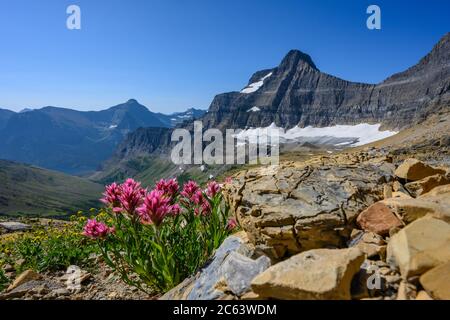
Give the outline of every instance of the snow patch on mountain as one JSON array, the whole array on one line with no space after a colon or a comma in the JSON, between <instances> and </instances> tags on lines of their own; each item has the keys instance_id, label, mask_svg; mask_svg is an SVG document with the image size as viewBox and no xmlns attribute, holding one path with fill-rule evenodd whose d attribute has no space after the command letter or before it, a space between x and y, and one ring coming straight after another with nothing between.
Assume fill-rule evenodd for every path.
<instances>
[{"instance_id":1,"label":"snow patch on mountain","mask_svg":"<svg viewBox=\"0 0 450 320\"><path fill-rule=\"evenodd\" d=\"M270 72L270 73L263 77L258 81L250 84L242 90L240 92L246 94L256 92L264 83L264 81L272 75L272 72Z\"/></svg>"},{"instance_id":2,"label":"snow patch on mountain","mask_svg":"<svg viewBox=\"0 0 450 320\"><path fill-rule=\"evenodd\" d=\"M255 106L246 111L249 112L257 112L262 110L258 107Z\"/></svg>"}]
</instances>

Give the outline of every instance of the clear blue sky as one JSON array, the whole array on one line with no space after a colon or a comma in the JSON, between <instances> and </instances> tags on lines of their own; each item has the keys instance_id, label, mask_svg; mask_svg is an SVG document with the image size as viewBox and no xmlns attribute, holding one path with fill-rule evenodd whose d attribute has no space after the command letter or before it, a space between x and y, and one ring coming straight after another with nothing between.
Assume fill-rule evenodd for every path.
<instances>
[{"instance_id":1,"label":"clear blue sky","mask_svg":"<svg viewBox=\"0 0 450 320\"><path fill-rule=\"evenodd\" d=\"M195 107L207 108L215 94L242 89L254 71L275 66L290 49L299 49L311 55L320 70L348 80L375 83L414 64L433 47L442 35L450 30L450 1L381 1L349 0L343 1L259 0L95 0L0 0L0 108L19 110L25 107L35 108L50 105L86 110L96 110L135 98L155 112L170 112ZM66 7L71 4L80 5L82 14L82 30L68 30L66 26ZM366 7L374 3L381 7L382 29L371 31L366 28Z\"/></svg>"}]
</instances>

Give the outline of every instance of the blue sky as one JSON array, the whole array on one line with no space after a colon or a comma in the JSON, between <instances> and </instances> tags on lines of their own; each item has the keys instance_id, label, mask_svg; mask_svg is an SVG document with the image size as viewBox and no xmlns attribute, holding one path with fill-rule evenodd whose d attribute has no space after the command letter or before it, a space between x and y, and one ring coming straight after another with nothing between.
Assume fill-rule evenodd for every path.
<instances>
[{"instance_id":1,"label":"blue sky","mask_svg":"<svg viewBox=\"0 0 450 320\"><path fill-rule=\"evenodd\" d=\"M375 83L416 63L450 28L450 2L445 0L425 1L380 1L350 0L344 1L258 0L48 0L0 0L0 108L8 108L16 111L26 107L35 108L50 105L86 110L98 110L134 98L155 111L167 113L193 107L207 108L215 94L238 90L245 86L252 73L258 70L276 66L290 49L299 49L311 55L318 68L325 72L348 80ZM374 3L381 7L382 30L371 30L366 29L366 7ZM81 7L82 30L67 30L66 25L66 8L73 3Z\"/></svg>"}]
</instances>

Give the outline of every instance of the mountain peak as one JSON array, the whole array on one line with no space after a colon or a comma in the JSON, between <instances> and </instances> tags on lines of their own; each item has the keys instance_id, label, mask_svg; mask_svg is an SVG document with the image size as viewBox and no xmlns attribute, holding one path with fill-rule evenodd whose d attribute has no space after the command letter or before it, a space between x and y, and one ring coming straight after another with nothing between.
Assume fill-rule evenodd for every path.
<instances>
[{"instance_id":1,"label":"mountain peak","mask_svg":"<svg viewBox=\"0 0 450 320\"><path fill-rule=\"evenodd\" d=\"M139 104L139 102L135 99L131 98L133 99L129 99L126 103L127 104Z\"/></svg>"},{"instance_id":2,"label":"mountain peak","mask_svg":"<svg viewBox=\"0 0 450 320\"><path fill-rule=\"evenodd\" d=\"M313 68L317 70L317 68L312 59L309 55L301 51L296 49L291 49L283 59L280 65L280 67L293 66L295 66L302 63L306 64Z\"/></svg>"}]
</instances>

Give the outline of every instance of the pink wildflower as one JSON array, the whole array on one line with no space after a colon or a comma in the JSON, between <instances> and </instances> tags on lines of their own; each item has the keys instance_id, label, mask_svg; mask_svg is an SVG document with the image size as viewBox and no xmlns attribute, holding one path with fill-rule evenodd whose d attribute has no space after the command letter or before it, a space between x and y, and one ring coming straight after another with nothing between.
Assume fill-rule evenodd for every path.
<instances>
[{"instance_id":1,"label":"pink wildflower","mask_svg":"<svg viewBox=\"0 0 450 320\"><path fill-rule=\"evenodd\" d=\"M201 190L197 190L190 198L193 203L197 205L201 205L203 203L204 199L203 192Z\"/></svg>"},{"instance_id":2,"label":"pink wildflower","mask_svg":"<svg viewBox=\"0 0 450 320\"><path fill-rule=\"evenodd\" d=\"M213 198L220 190L220 186L216 181L212 181L208 183L206 193L209 196L207 197Z\"/></svg>"},{"instance_id":3,"label":"pink wildflower","mask_svg":"<svg viewBox=\"0 0 450 320\"><path fill-rule=\"evenodd\" d=\"M224 183L227 184L231 184L232 183L232 179L229 175L227 178L226 176Z\"/></svg>"},{"instance_id":4,"label":"pink wildflower","mask_svg":"<svg viewBox=\"0 0 450 320\"><path fill-rule=\"evenodd\" d=\"M96 219L89 219L84 227L83 235L87 236L88 237L96 239L99 238L103 238L107 236L108 234L116 232L115 231L115 229L109 227L105 224L101 222L96 221Z\"/></svg>"},{"instance_id":5,"label":"pink wildflower","mask_svg":"<svg viewBox=\"0 0 450 320\"><path fill-rule=\"evenodd\" d=\"M196 182L192 181L188 181L188 182L184 184L183 189L181 193L182 196L187 198L190 199L191 199L194 194L200 189L199 185Z\"/></svg>"},{"instance_id":6,"label":"pink wildflower","mask_svg":"<svg viewBox=\"0 0 450 320\"><path fill-rule=\"evenodd\" d=\"M121 210L120 209L120 200L119 198L121 194L121 190L120 186L115 183L111 183L113 184L106 186L105 191L103 194L103 198L99 200L107 205L112 207L113 211Z\"/></svg>"},{"instance_id":7,"label":"pink wildflower","mask_svg":"<svg viewBox=\"0 0 450 320\"><path fill-rule=\"evenodd\" d=\"M194 210L195 215L199 215L201 214L205 216L210 214L212 209L210 204L208 200L203 194L204 193L200 190L199 190L191 197L191 201L197 206Z\"/></svg>"},{"instance_id":8,"label":"pink wildflower","mask_svg":"<svg viewBox=\"0 0 450 320\"><path fill-rule=\"evenodd\" d=\"M164 196L163 192L159 190L153 190L145 196L143 205L138 209L138 213L141 218L142 223L148 224L152 223L159 226L166 216L172 214L174 210L176 211L177 209L170 205L170 199Z\"/></svg>"},{"instance_id":9,"label":"pink wildflower","mask_svg":"<svg viewBox=\"0 0 450 320\"><path fill-rule=\"evenodd\" d=\"M208 200L206 199L204 199L201 205L202 213L202 215L208 215L210 214L212 209L210 204Z\"/></svg>"},{"instance_id":10,"label":"pink wildflower","mask_svg":"<svg viewBox=\"0 0 450 320\"><path fill-rule=\"evenodd\" d=\"M166 180L162 179L156 184L155 189L162 192L169 197L172 197L178 193L179 187L178 183L176 179L172 179Z\"/></svg>"},{"instance_id":11,"label":"pink wildflower","mask_svg":"<svg viewBox=\"0 0 450 320\"><path fill-rule=\"evenodd\" d=\"M175 204L171 206L171 211L172 215L174 215L175 216L180 214L181 210L180 206L177 204Z\"/></svg>"},{"instance_id":12,"label":"pink wildflower","mask_svg":"<svg viewBox=\"0 0 450 320\"><path fill-rule=\"evenodd\" d=\"M120 202L123 209L130 215L134 214L136 209L141 205L143 201L142 199L145 194L145 190L142 188L140 183L130 178L125 181L121 186L121 193L119 197Z\"/></svg>"},{"instance_id":13,"label":"pink wildflower","mask_svg":"<svg viewBox=\"0 0 450 320\"><path fill-rule=\"evenodd\" d=\"M235 218L231 218L228 220L227 229L231 231L232 230L236 228L238 224L237 223L236 219Z\"/></svg>"}]
</instances>

